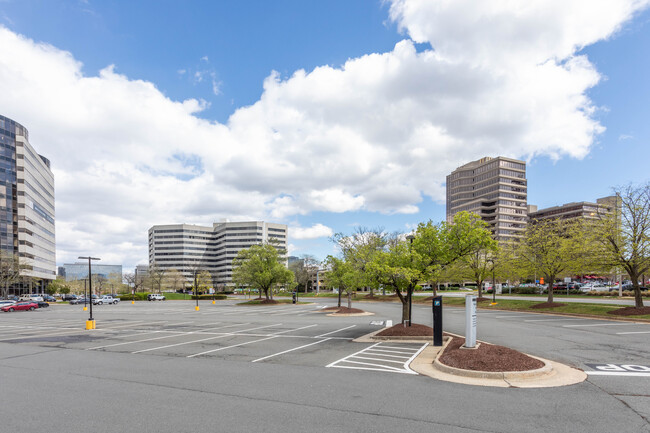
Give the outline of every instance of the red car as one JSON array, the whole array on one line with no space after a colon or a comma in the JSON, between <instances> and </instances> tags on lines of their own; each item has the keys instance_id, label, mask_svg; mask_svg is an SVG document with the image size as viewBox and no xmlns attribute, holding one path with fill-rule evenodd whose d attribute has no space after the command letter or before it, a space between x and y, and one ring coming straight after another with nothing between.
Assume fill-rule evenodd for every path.
<instances>
[{"instance_id":1,"label":"red car","mask_svg":"<svg viewBox=\"0 0 650 433\"><path fill-rule=\"evenodd\" d=\"M38 304L33 302L20 302L15 304L2 307L0 310L4 312L12 312L16 310L28 310L32 311L38 308Z\"/></svg>"}]
</instances>

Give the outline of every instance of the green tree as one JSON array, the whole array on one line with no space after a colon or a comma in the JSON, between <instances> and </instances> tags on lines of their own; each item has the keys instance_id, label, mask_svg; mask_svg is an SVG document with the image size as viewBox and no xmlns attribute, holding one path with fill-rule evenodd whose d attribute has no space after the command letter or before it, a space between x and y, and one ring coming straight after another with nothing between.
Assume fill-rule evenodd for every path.
<instances>
[{"instance_id":1,"label":"green tree","mask_svg":"<svg viewBox=\"0 0 650 433\"><path fill-rule=\"evenodd\" d=\"M577 221L573 221L562 219L546 219L528 224L523 240L519 244L517 258L521 267L530 275L534 273L544 276L545 281L548 285L548 295L547 302L553 302L553 285L556 278L576 272L582 263L581 256L585 254L584 236L581 224Z\"/></svg>"},{"instance_id":2,"label":"green tree","mask_svg":"<svg viewBox=\"0 0 650 433\"><path fill-rule=\"evenodd\" d=\"M249 248L241 250L233 260L233 271L232 280L236 285L247 286L260 291L260 297L263 292L267 300L269 300L269 291L276 286L290 284L294 282L294 275L280 260L280 253L274 245L270 244L265 244L261 245L254 245Z\"/></svg>"},{"instance_id":3,"label":"green tree","mask_svg":"<svg viewBox=\"0 0 650 433\"><path fill-rule=\"evenodd\" d=\"M328 270L324 277L326 286L338 289L338 306L341 307L341 295L345 292L348 299L348 308L351 308L351 298L352 296L360 286L361 282L359 275L355 270L351 264L342 259L331 256L326 257L325 265Z\"/></svg>"},{"instance_id":4,"label":"green tree","mask_svg":"<svg viewBox=\"0 0 650 433\"><path fill-rule=\"evenodd\" d=\"M498 244L491 236L481 236L474 244L470 252L458 261L463 276L471 278L477 285L479 300L483 295L483 284L485 280L489 278L493 271L497 262ZM476 218L474 223L479 231L481 226L486 232L488 229L488 224Z\"/></svg>"},{"instance_id":5,"label":"green tree","mask_svg":"<svg viewBox=\"0 0 650 433\"><path fill-rule=\"evenodd\" d=\"M318 269L318 264L315 258L310 255L303 255L300 260L295 261L289 265L289 269L294 273L294 277L298 287L303 287L303 291L306 293L314 275Z\"/></svg>"},{"instance_id":6,"label":"green tree","mask_svg":"<svg viewBox=\"0 0 650 433\"><path fill-rule=\"evenodd\" d=\"M592 226L594 244L599 246L593 258L599 264L624 269L632 283L636 308L643 308L643 301L638 280L650 269L650 182L640 186L628 185L614 190L618 201L611 212L599 215L599 221Z\"/></svg>"},{"instance_id":7,"label":"green tree","mask_svg":"<svg viewBox=\"0 0 650 433\"><path fill-rule=\"evenodd\" d=\"M64 279L56 279L49 282L46 289L46 294L53 295L57 293L62 294L66 294L65 289L69 294L70 290Z\"/></svg>"},{"instance_id":8,"label":"green tree","mask_svg":"<svg viewBox=\"0 0 650 433\"><path fill-rule=\"evenodd\" d=\"M435 279L437 274L459 260L469 255L481 245L488 245L491 235L478 215L461 212L454 216L453 222L449 224L445 222L435 224L431 221L419 224L412 238L400 237L395 237L389 240L387 249L377 254L371 266L371 272L374 278L382 285L394 288L402 304L402 322L408 320L410 316L410 308L413 292L420 282Z\"/></svg>"},{"instance_id":9,"label":"green tree","mask_svg":"<svg viewBox=\"0 0 650 433\"><path fill-rule=\"evenodd\" d=\"M198 291L206 293L211 286L212 288L212 276L210 272L206 270L203 270L198 273L197 278L198 287Z\"/></svg>"},{"instance_id":10,"label":"green tree","mask_svg":"<svg viewBox=\"0 0 650 433\"><path fill-rule=\"evenodd\" d=\"M374 290L378 289L379 284L376 279L370 278L369 267L376 255L386 247L391 236L385 232L382 228L370 229L363 227L358 227L352 235L345 235L341 233L335 234L332 239L340 249L344 260L351 266L353 271L357 273L356 278L361 287L367 287L370 291L370 297L374 296Z\"/></svg>"}]
</instances>

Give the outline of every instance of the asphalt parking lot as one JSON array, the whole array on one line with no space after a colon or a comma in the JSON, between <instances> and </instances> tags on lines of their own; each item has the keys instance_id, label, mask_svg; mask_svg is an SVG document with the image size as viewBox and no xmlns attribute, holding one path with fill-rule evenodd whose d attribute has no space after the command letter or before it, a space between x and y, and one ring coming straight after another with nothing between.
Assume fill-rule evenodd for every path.
<instances>
[{"instance_id":1,"label":"asphalt parking lot","mask_svg":"<svg viewBox=\"0 0 650 433\"><path fill-rule=\"evenodd\" d=\"M621 365L647 367L650 359L650 324L610 321L551 315L479 310L479 338L571 365L592 373L584 383L567 387L531 390L485 388L439 382L413 373L407 365L425 345L417 343L356 343L351 340L380 328L376 323L400 320L399 304L356 303L355 307L374 312L374 316L330 317L319 310L334 303L335 299L319 299L314 304L266 306L241 306L235 301L202 302L198 313L191 301L142 302L92 307L98 329L85 331L87 315L80 306L58 305L39 311L0 314L0 370L4 373L0 402L7 413L17 413L36 398L44 411L19 422L11 418L4 423L8 431L42 431L45 424L52 431L253 431L410 431L491 432L554 431L587 432L631 431L650 432L650 377L642 371L627 371ZM464 310L450 307L444 309L444 330L463 334ZM432 324L431 308L419 305L414 308L414 323Z\"/></svg>"}]
</instances>

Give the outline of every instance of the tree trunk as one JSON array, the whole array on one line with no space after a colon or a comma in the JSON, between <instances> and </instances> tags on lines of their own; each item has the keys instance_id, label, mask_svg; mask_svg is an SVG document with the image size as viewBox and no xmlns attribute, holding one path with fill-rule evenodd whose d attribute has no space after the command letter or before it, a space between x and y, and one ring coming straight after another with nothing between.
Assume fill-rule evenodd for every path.
<instances>
[{"instance_id":1,"label":"tree trunk","mask_svg":"<svg viewBox=\"0 0 650 433\"><path fill-rule=\"evenodd\" d=\"M341 307L341 289L339 286L338 291L338 307Z\"/></svg>"},{"instance_id":2,"label":"tree trunk","mask_svg":"<svg viewBox=\"0 0 650 433\"><path fill-rule=\"evenodd\" d=\"M477 279L476 281L478 289L478 297L480 300L483 296L482 297L483 289L483 280Z\"/></svg>"},{"instance_id":3,"label":"tree trunk","mask_svg":"<svg viewBox=\"0 0 650 433\"><path fill-rule=\"evenodd\" d=\"M408 293L407 296L402 302L403 303L402 308L402 324L403 324L408 320L409 316L409 312Z\"/></svg>"},{"instance_id":4,"label":"tree trunk","mask_svg":"<svg viewBox=\"0 0 650 433\"><path fill-rule=\"evenodd\" d=\"M555 278L555 275L549 276L547 274L548 288L548 293L547 302L551 303L554 301L553 298L553 286Z\"/></svg>"},{"instance_id":5,"label":"tree trunk","mask_svg":"<svg viewBox=\"0 0 650 433\"><path fill-rule=\"evenodd\" d=\"M351 296L352 296L351 292L348 292L348 308L352 308L351 305Z\"/></svg>"}]
</instances>

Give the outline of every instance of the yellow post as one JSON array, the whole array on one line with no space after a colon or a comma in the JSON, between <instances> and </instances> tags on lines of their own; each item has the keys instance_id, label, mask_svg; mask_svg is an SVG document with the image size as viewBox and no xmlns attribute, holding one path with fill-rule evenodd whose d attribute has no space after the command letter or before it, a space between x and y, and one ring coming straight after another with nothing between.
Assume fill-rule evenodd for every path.
<instances>
[{"instance_id":1,"label":"yellow post","mask_svg":"<svg viewBox=\"0 0 650 433\"><path fill-rule=\"evenodd\" d=\"M95 320L87 320L86 323L86 328L84 329L89 330L96 329L96 324Z\"/></svg>"},{"instance_id":2,"label":"yellow post","mask_svg":"<svg viewBox=\"0 0 650 433\"><path fill-rule=\"evenodd\" d=\"M195 310L198 311L199 311L199 306L195 306Z\"/></svg>"},{"instance_id":3,"label":"yellow post","mask_svg":"<svg viewBox=\"0 0 650 433\"><path fill-rule=\"evenodd\" d=\"M216 302L215 300L212 300L212 301L213 306Z\"/></svg>"},{"instance_id":4,"label":"yellow post","mask_svg":"<svg viewBox=\"0 0 650 433\"><path fill-rule=\"evenodd\" d=\"M84 306L83 309L83 311L87 311L87 307Z\"/></svg>"},{"instance_id":5,"label":"yellow post","mask_svg":"<svg viewBox=\"0 0 650 433\"><path fill-rule=\"evenodd\" d=\"M136 303L134 302L136 301L132 300L132 305Z\"/></svg>"}]
</instances>

